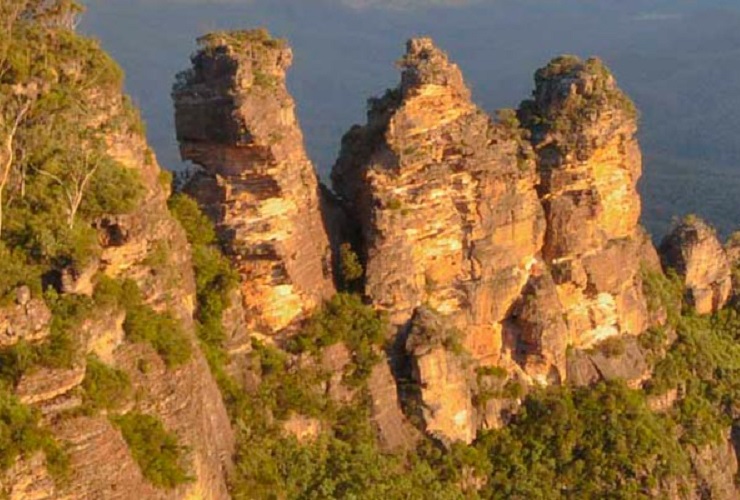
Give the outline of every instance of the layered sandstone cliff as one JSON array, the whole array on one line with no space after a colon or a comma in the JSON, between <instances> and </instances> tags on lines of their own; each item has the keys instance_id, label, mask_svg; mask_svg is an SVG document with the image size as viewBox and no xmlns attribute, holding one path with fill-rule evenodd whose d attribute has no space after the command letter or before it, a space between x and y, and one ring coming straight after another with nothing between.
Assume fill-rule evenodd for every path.
<instances>
[{"instance_id":1,"label":"layered sandstone cliff","mask_svg":"<svg viewBox=\"0 0 740 500\"><path fill-rule=\"evenodd\" d=\"M292 61L292 51L281 41L272 39L263 31L212 34L199 40L201 49L192 57L193 68L181 74L173 92L175 104L177 134L183 158L202 167L185 188L214 220L227 253L241 275L241 287L250 331L266 335L281 333L293 327L334 292L330 244L322 217L319 187L314 169L304 150L302 134L297 121L294 103L286 88L285 73Z\"/></svg>"},{"instance_id":2,"label":"layered sandstone cliff","mask_svg":"<svg viewBox=\"0 0 740 500\"><path fill-rule=\"evenodd\" d=\"M168 367L152 345L128 341L122 326L127 312L115 306L96 309L73 334L78 353L72 368L37 368L24 373L14 390L21 402L39 410L43 421L69 455L70 471L68 481L50 481L38 456L24 457L0 479L0 489L14 499L89 498L228 498L227 477L233 452L233 435L220 392L198 346L194 330L195 285L189 247L182 229L166 208L170 188L161 182L161 170L142 136L128 128L112 128L107 140L109 155L124 167L135 171L143 189L141 201L133 211L124 215L99 217L94 223L100 246L99 256L84 268L70 268L62 271L60 290L61 294L92 295L94 284L104 277L134 281L140 290L143 302L155 310L172 314L184 333L183 341L191 345L192 353L188 361L178 367ZM104 412L82 412L82 383L87 374L87 354L94 354L109 367L121 370L129 377L135 399L120 402L119 414L134 411L155 416L189 453L184 464L193 480L172 490L156 488L144 477L121 433ZM0 309L0 345L9 346L21 339L27 342L43 343L48 339L52 316L43 301L20 288L14 305ZM124 112L123 98L119 93L100 92L87 106L101 122L120 120Z\"/></svg>"},{"instance_id":3,"label":"layered sandstone cliff","mask_svg":"<svg viewBox=\"0 0 740 500\"><path fill-rule=\"evenodd\" d=\"M427 429L443 426L448 438L469 441L482 421L497 420L494 415L475 415L469 403L478 390L473 369L460 370L439 348L420 348L415 331L428 329L411 321L433 314L460 337L459 341L474 366L498 366L527 383L558 384L568 379L567 349L588 350L612 336L641 334L651 324L640 277L644 268L659 269L656 252L638 222L641 204L635 187L642 171L634 107L599 60L557 59L538 72L532 101L526 101L518 113L502 111L496 123L474 105L459 68L427 38L408 42L399 87L369 102L368 124L354 127L343 138L341 154L331 174L334 188L361 229L358 245L366 265L365 293L375 306L387 311L401 333L412 330L405 351L413 365L412 375L421 388ZM644 378L646 366L638 350L608 374L630 364L629 379ZM450 397L449 383L463 392Z\"/></svg>"},{"instance_id":4,"label":"layered sandstone cliff","mask_svg":"<svg viewBox=\"0 0 740 500\"><path fill-rule=\"evenodd\" d=\"M554 60L536 73L533 99L523 103L519 112L522 121L530 131L537 158L540 181L538 190L547 219L547 228L542 255L550 269L565 316L568 332L568 344L576 348L588 348L605 339L620 334L638 335L648 327L649 319L641 281L641 266L654 261L654 250L638 223L641 211L640 197L635 189L642 170L641 154L636 138L637 118L634 106L618 87L613 77L600 60L592 59L584 62L574 57L565 56Z\"/></svg>"},{"instance_id":5,"label":"layered sandstone cliff","mask_svg":"<svg viewBox=\"0 0 740 500\"><path fill-rule=\"evenodd\" d=\"M536 182L535 165L516 125L494 123L473 102L458 67L428 39L411 40L401 64L403 69L401 84L382 98L371 100L367 126L354 128L344 137L342 151L332 174L333 184L362 228L362 253L366 263L366 293L376 306L388 311L394 325L407 325L417 307L424 305L446 317L449 323L464 333L463 343L476 360L489 364L501 363L504 349L502 323L533 272L544 234L544 216L534 188Z\"/></svg>"}]
</instances>

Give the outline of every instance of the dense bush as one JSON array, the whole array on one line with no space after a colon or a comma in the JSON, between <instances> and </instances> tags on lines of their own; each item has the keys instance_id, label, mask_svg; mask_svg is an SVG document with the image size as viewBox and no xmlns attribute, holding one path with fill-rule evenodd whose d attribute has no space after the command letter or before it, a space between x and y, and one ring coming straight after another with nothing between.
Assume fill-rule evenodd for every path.
<instances>
[{"instance_id":1,"label":"dense bush","mask_svg":"<svg viewBox=\"0 0 740 500\"><path fill-rule=\"evenodd\" d=\"M157 487L172 488L193 480L185 466L185 461L187 450L179 444L177 436L167 431L160 420L155 417L139 413L131 413L115 417L111 420L119 427L134 459L138 464L145 478Z\"/></svg>"},{"instance_id":2,"label":"dense bush","mask_svg":"<svg viewBox=\"0 0 740 500\"><path fill-rule=\"evenodd\" d=\"M354 251L349 243L343 243L340 247L340 272L341 278L344 288L348 290L356 286L359 281L364 275L364 269L356 252Z\"/></svg>"},{"instance_id":3,"label":"dense bush","mask_svg":"<svg viewBox=\"0 0 740 500\"><path fill-rule=\"evenodd\" d=\"M23 374L32 369L39 366L58 369L71 368L79 358L78 329L84 320L91 314L93 303L88 297L73 295L60 295L50 289L45 296L48 305L52 311L51 336L42 343L31 344L23 340L11 347L0 349L0 384L12 386L16 385Z\"/></svg>"},{"instance_id":4,"label":"dense bush","mask_svg":"<svg viewBox=\"0 0 740 500\"><path fill-rule=\"evenodd\" d=\"M49 431L40 428L37 413L21 403L4 389L0 387L0 472L4 471L13 465L19 456L29 457L38 451L43 451L46 456L47 468L54 478L63 479L69 471L68 457L54 440Z\"/></svg>"},{"instance_id":5,"label":"dense bush","mask_svg":"<svg viewBox=\"0 0 740 500\"><path fill-rule=\"evenodd\" d=\"M384 343L388 329L386 319L371 307L364 304L358 295L339 293L327 302L322 309L313 315L301 332L290 340L288 350L295 353L308 352L317 354L321 349L342 342L352 351L352 362L345 380L352 385L358 385L369 376L373 366L380 360L380 347Z\"/></svg>"},{"instance_id":6,"label":"dense bush","mask_svg":"<svg viewBox=\"0 0 740 500\"><path fill-rule=\"evenodd\" d=\"M228 260L222 253L217 245L216 233L213 223L201 211L196 201L181 192L172 196L168 201L169 210L181 224L192 247L194 269L195 273L197 306L196 311L196 328L204 354L230 408L236 407L238 401L243 399L239 393L242 389L226 373L228 358L224 345L226 334L223 329L223 313L230 305L230 294L238 283L238 276Z\"/></svg>"},{"instance_id":7,"label":"dense bush","mask_svg":"<svg viewBox=\"0 0 740 500\"><path fill-rule=\"evenodd\" d=\"M131 280L120 281L101 276L96 286L94 294L94 299L97 305L104 307L116 306L126 310L126 317L123 326L128 340L135 342L145 342L150 344L164 360L168 367L174 367L184 364L190 359L192 352L192 347L180 321L168 312L159 312L143 302L141 292L136 283Z\"/></svg>"},{"instance_id":8,"label":"dense bush","mask_svg":"<svg viewBox=\"0 0 740 500\"><path fill-rule=\"evenodd\" d=\"M149 305L138 305L127 310L124 328L128 339L134 342L145 342L150 344L164 360L168 367L174 367L184 364L191 358L192 348L180 322L169 313L160 313L153 310Z\"/></svg>"},{"instance_id":9,"label":"dense bush","mask_svg":"<svg viewBox=\"0 0 740 500\"><path fill-rule=\"evenodd\" d=\"M688 462L676 439L677 435L668 421L648 410L643 395L620 384L611 383L584 389L554 389L527 397L521 411L507 428L484 435L476 446L486 451L488 463L484 463L484 470L492 470L483 496L493 498L649 498L662 479L688 471Z\"/></svg>"},{"instance_id":10,"label":"dense bush","mask_svg":"<svg viewBox=\"0 0 740 500\"><path fill-rule=\"evenodd\" d=\"M643 291L646 299L649 312L654 313L665 311L670 325L675 326L679 319L682 311L683 285L682 281L675 271L670 268L666 274L660 272L644 268L642 271Z\"/></svg>"},{"instance_id":11,"label":"dense bush","mask_svg":"<svg viewBox=\"0 0 740 500\"><path fill-rule=\"evenodd\" d=\"M89 356L87 361L86 372L82 385L84 392L84 402L86 411L92 413L102 410L109 410L121 407L131 397L131 382L126 373L107 365L94 356Z\"/></svg>"},{"instance_id":12,"label":"dense bush","mask_svg":"<svg viewBox=\"0 0 740 500\"><path fill-rule=\"evenodd\" d=\"M117 133L127 133L133 120L119 96L123 79L122 71L95 41L81 37L69 29L79 8L71 1L31 1L9 0L2 3L4 28L0 34L0 141L4 146L0 156L3 160L0 187L0 237L7 251L12 252L16 260L38 270L28 276L35 286L35 277L51 269L73 265L81 267L99 251L96 234L89 224L99 215L127 213L136 207L144 192L138 172L118 164L108 152L110 135ZM0 279L0 295L16 284ZM96 99L90 99L90 88L96 89Z\"/></svg>"},{"instance_id":13,"label":"dense bush","mask_svg":"<svg viewBox=\"0 0 740 500\"><path fill-rule=\"evenodd\" d=\"M713 316L703 316L683 315L677 325L677 338L666 354L655 366L653 376L645 388L649 394L660 395L671 389L678 389L683 396L670 414L685 429L681 438L683 442L701 445L719 441L723 436L722 430L726 430L740 407L740 318L740 314L735 308L729 308Z\"/></svg>"}]
</instances>

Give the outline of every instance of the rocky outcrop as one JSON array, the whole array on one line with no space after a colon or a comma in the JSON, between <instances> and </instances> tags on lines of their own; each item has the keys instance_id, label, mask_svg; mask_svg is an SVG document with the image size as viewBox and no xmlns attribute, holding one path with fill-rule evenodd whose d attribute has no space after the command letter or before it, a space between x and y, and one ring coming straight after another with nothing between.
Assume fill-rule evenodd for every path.
<instances>
[{"instance_id":1,"label":"rocky outcrop","mask_svg":"<svg viewBox=\"0 0 740 500\"><path fill-rule=\"evenodd\" d=\"M610 337L593 348L588 350L573 350L567 361L568 367L569 383L575 386L588 386L603 380L610 381L622 380L628 383L632 388L639 388L642 382L650 377L650 368L636 338L631 337Z\"/></svg>"},{"instance_id":2,"label":"rocky outcrop","mask_svg":"<svg viewBox=\"0 0 740 500\"><path fill-rule=\"evenodd\" d=\"M497 408L476 414L469 401L477 389L470 369L462 369L445 347L420 347L417 323L431 314L448 328L460 331L460 344L473 366L498 366L530 383L559 384L569 379L566 349L586 350L613 336L638 335L661 318L649 314L642 288L642 270L661 268L653 246L638 223L641 208L636 186L642 170L634 107L600 61L560 57L538 72L532 101L524 102L519 112L501 111L495 123L473 104L460 70L428 39L409 40L399 87L369 102L367 125L353 127L343 138L340 156L332 172L333 187L361 229L358 246L366 268L364 293L398 325L401 334L413 329L405 345L422 398L426 430L451 440L470 440L477 425L498 426ZM590 372L578 378L614 378L625 363L641 361L625 375L639 381L646 369L638 349L621 365L599 359L603 372L590 359L585 366Z\"/></svg>"},{"instance_id":3,"label":"rocky outcrop","mask_svg":"<svg viewBox=\"0 0 740 500\"><path fill-rule=\"evenodd\" d=\"M286 88L285 73L292 61L292 51L281 41L272 39L263 31L215 33L199 39L200 49L192 58L193 68L181 74L174 88L177 134L183 158L202 167L185 188L215 221L219 235L242 278L241 285L249 328L256 333L272 335L289 330L334 292L330 246L320 210L321 200L316 174L306 154L292 99Z\"/></svg>"},{"instance_id":4,"label":"rocky outcrop","mask_svg":"<svg viewBox=\"0 0 740 500\"><path fill-rule=\"evenodd\" d=\"M142 136L131 127L112 125L106 137L109 155L123 167L133 170L141 185L142 198L131 213L101 217L94 222L100 248L99 256L82 269L64 270L59 280L59 292L90 295L96 278L102 275L123 280L133 280L139 286L143 301L157 311L168 311L179 321L193 352L190 360L177 368L166 368L162 359L148 344L133 344L126 340L122 331L123 311L98 309L73 332L79 359L73 369L40 369L24 374L14 391L22 401L39 409L62 447L68 451L71 467L69 479L47 490L32 491L25 486L31 480L21 472L2 477L3 488L11 492L19 491L22 498L228 498L226 482L233 451L233 438L229 420L218 388L196 341L194 328L195 284L189 247L183 230L169 212L166 203L171 188L161 181L161 170ZM80 387L85 375L85 356L95 352L107 363L126 372L132 382L136 410L156 416L188 451L187 463L193 481L173 490L156 489L143 477L119 430L112 426L104 413L79 419L70 411L81 405ZM51 314L42 301L23 292L11 309L13 336L31 340L48 334ZM94 93L86 104L90 115L96 117L96 123L128 123L131 119L119 92L107 89ZM29 472L44 485L42 472L35 469ZM6 332L0 322L0 338Z\"/></svg>"},{"instance_id":5,"label":"rocky outcrop","mask_svg":"<svg viewBox=\"0 0 740 500\"><path fill-rule=\"evenodd\" d=\"M473 104L459 68L428 39L410 40L401 63L403 70L399 87L369 102L368 124L352 128L342 140L342 151L332 173L333 185L362 229L362 256L366 263L366 293L377 307L388 311L393 324L407 325L417 307L426 304L465 334L462 343L475 359L490 365L503 362L503 321L528 281L544 236L544 217L534 189L536 177L530 150L516 124L495 124Z\"/></svg>"},{"instance_id":6,"label":"rocky outcrop","mask_svg":"<svg viewBox=\"0 0 740 500\"><path fill-rule=\"evenodd\" d=\"M28 342L40 341L49 336L50 332L51 313L43 300L31 297L31 291L26 287L20 287L16 292L16 299L14 304L0 308L0 348L13 346L21 340Z\"/></svg>"},{"instance_id":7,"label":"rocky outcrop","mask_svg":"<svg viewBox=\"0 0 740 500\"><path fill-rule=\"evenodd\" d=\"M730 437L726 435L720 442L700 447L690 446L689 454L695 479L693 498L708 498L722 500L736 499L740 493L736 485L736 479L738 472L738 459Z\"/></svg>"},{"instance_id":8,"label":"rocky outcrop","mask_svg":"<svg viewBox=\"0 0 740 500\"><path fill-rule=\"evenodd\" d=\"M527 373L540 383L546 385L563 383L566 377L566 353L568 345L568 327L563 315L563 309L554 283L547 269L537 269L525 288L521 299L516 303L511 315L505 324L505 333L506 343L512 346L513 356Z\"/></svg>"},{"instance_id":9,"label":"rocky outcrop","mask_svg":"<svg viewBox=\"0 0 740 500\"><path fill-rule=\"evenodd\" d=\"M411 425L405 414L403 413L399 399L397 386L389 365L384 361L374 367L367 384L371 400L371 416L377 430L380 445L383 450L388 452L409 451L414 449L420 440L421 435L417 429Z\"/></svg>"},{"instance_id":10,"label":"rocky outcrop","mask_svg":"<svg viewBox=\"0 0 740 500\"><path fill-rule=\"evenodd\" d=\"M685 300L700 314L706 314L718 311L728 302L732 289L732 275L728 257L713 228L695 216L688 216L674 228L670 234L665 237L660 246L660 252L664 267L673 269L682 277L685 287Z\"/></svg>"},{"instance_id":11,"label":"rocky outcrop","mask_svg":"<svg viewBox=\"0 0 740 500\"><path fill-rule=\"evenodd\" d=\"M540 180L538 191L546 214L547 228L542 254L551 271L564 312L568 331L568 344L576 348L586 349L609 337L622 334L638 335L647 328L649 321L640 275L642 261L650 258L638 220L641 212L640 198L636 189L642 166L640 150L635 135L637 128L636 111L631 102L621 91L606 67L597 59L582 61L575 57L565 56L556 59L535 74L536 86L532 99L523 103L519 112L520 118L529 130L536 154Z\"/></svg>"},{"instance_id":12,"label":"rocky outcrop","mask_svg":"<svg viewBox=\"0 0 740 500\"><path fill-rule=\"evenodd\" d=\"M418 386L418 402L423 420L425 432L445 443L458 441L469 443L475 439L477 431L476 413L472 403L473 394L471 385L472 368L460 345L460 333L446 325L443 318L426 308L421 307L416 310L406 345L406 349L412 361L412 375Z\"/></svg>"}]
</instances>

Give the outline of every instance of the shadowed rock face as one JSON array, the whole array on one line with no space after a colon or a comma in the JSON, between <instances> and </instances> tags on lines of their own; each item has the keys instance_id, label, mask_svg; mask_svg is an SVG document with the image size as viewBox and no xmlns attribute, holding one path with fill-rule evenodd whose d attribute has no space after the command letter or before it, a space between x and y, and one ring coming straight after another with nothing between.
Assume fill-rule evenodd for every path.
<instances>
[{"instance_id":1,"label":"shadowed rock face","mask_svg":"<svg viewBox=\"0 0 740 500\"><path fill-rule=\"evenodd\" d=\"M458 67L428 39L409 40L407 51L400 63L403 70L400 85L382 98L370 100L367 126L353 128L343 139L341 155L332 172L333 188L343 197L362 229L362 246L366 267L366 293L378 307L388 311L393 324L405 325L417 307L425 303L465 333L464 344L476 360L495 365L503 360L502 322L528 280L544 237L544 216L535 191L536 175L529 148L516 126L495 124L473 104Z\"/></svg>"},{"instance_id":2,"label":"shadowed rock face","mask_svg":"<svg viewBox=\"0 0 740 500\"><path fill-rule=\"evenodd\" d=\"M519 114L530 132L537 157L540 182L538 189L547 220L547 229L542 253L555 281L558 295L565 312L568 329L568 343L578 348L587 348L608 337L620 334L638 335L647 328L649 319L642 288L640 272L642 261L651 259L651 247L638 223L641 207L636 187L642 167L640 150L635 135L637 129L636 112L630 100L619 90L613 77L600 61L593 59L583 62L576 58L566 56L554 60L536 73L536 86L532 100L523 102Z\"/></svg>"},{"instance_id":3,"label":"shadowed rock face","mask_svg":"<svg viewBox=\"0 0 740 500\"><path fill-rule=\"evenodd\" d=\"M728 302L732 289L732 274L727 252L720 243L714 230L708 225L697 217L689 216L676 226L670 234L665 237L660 246L660 251L665 268L674 268L684 280L687 302L694 307L699 314L706 314L718 311ZM734 255L732 243L727 248Z\"/></svg>"},{"instance_id":4,"label":"shadowed rock face","mask_svg":"<svg viewBox=\"0 0 740 500\"><path fill-rule=\"evenodd\" d=\"M200 49L192 58L193 68L181 74L173 92L175 104L177 134L183 158L203 167L202 171L190 180L186 190L193 195L216 222L220 237L240 274L248 327L254 332L271 335L287 331L334 292L329 241L320 212L320 195L316 175L304 149L302 135L294 111L294 103L285 86L285 73L292 61L292 52L282 41L274 40L262 31L214 34L200 39Z\"/></svg>"},{"instance_id":5,"label":"shadowed rock face","mask_svg":"<svg viewBox=\"0 0 740 500\"><path fill-rule=\"evenodd\" d=\"M732 278L732 299L737 300L740 296L740 232L735 232L730 237L725 245L725 249L731 270Z\"/></svg>"}]
</instances>

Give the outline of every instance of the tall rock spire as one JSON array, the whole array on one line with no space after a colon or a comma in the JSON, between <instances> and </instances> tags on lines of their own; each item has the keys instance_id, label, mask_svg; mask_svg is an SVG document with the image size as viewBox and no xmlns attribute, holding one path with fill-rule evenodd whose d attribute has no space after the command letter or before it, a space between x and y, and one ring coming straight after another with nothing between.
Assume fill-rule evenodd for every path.
<instances>
[{"instance_id":1,"label":"tall rock spire","mask_svg":"<svg viewBox=\"0 0 740 500\"><path fill-rule=\"evenodd\" d=\"M472 102L460 70L429 38L409 40L406 53L399 63L402 70L401 84L381 98L370 100L367 126L353 128L344 138L342 151L332 174L334 188L351 205L351 211L362 227L363 251L366 262L366 292L375 305L388 311L394 324L406 325L417 307L425 305L448 318L459 330L467 332L464 341L473 356L492 364L500 362L503 339L501 323L528 280L544 235L544 217L534 189L536 174L529 147L516 124L495 124Z\"/></svg>"},{"instance_id":2,"label":"tall rock spire","mask_svg":"<svg viewBox=\"0 0 740 500\"><path fill-rule=\"evenodd\" d=\"M459 68L428 38L409 40L405 56L398 62L402 70L400 86L377 99L370 99L367 125L355 127L344 137L340 157L331 174L335 191L342 196L361 229L361 247L366 266L366 294L376 307L387 311L393 324L411 332L404 348L411 359L411 375L419 385L425 430L445 441L472 441L479 423L471 401L474 364L512 366L512 345L506 345L505 322L536 268L545 230L544 215L535 190L536 176L533 154L513 113L506 115L507 123L497 124L473 104ZM472 365L444 347L458 344L473 361Z\"/></svg>"},{"instance_id":3,"label":"tall rock spire","mask_svg":"<svg viewBox=\"0 0 740 500\"><path fill-rule=\"evenodd\" d=\"M251 331L269 335L289 331L308 313L334 293L330 247L321 212L319 186L313 167L306 154L293 100L286 88L285 73L292 62L292 52L284 41L272 39L264 30L212 34L199 39L200 50L192 57L193 68L179 75L173 91L176 113L177 134L183 158L204 168L186 187L216 221L220 236L242 278L241 285Z\"/></svg>"},{"instance_id":4,"label":"tall rock spire","mask_svg":"<svg viewBox=\"0 0 740 500\"><path fill-rule=\"evenodd\" d=\"M614 78L599 59L581 60L572 56L564 56L554 60L536 73L533 99L522 104L519 115L531 132L541 178L538 190L548 219L543 255L550 268L565 312L569 333L568 343L578 348L587 348L608 337L622 333L639 334L648 327L648 315L642 290L640 269L642 260L653 261L655 252L639 224L641 206L636 187L642 168L641 153L636 139L637 115L634 105L618 87Z\"/></svg>"}]
</instances>

